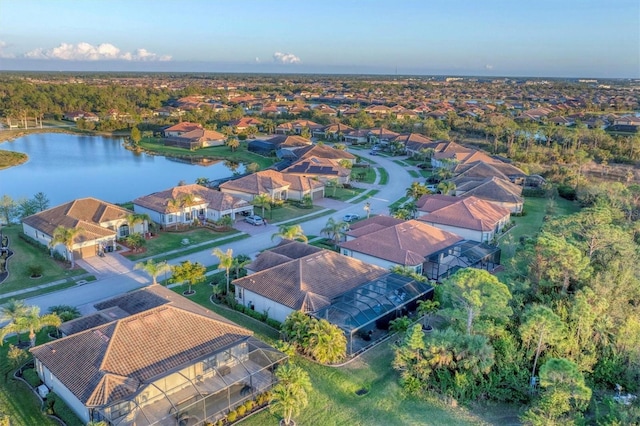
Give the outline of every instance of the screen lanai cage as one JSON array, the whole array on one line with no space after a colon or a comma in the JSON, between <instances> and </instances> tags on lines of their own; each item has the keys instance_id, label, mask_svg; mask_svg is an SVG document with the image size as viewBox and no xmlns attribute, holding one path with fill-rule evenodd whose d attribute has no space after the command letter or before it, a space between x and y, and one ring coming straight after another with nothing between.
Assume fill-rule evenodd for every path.
<instances>
[{"instance_id":1,"label":"screen lanai cage","mask_svg":"<svg viewBox=\"0 0 640 426\"><path fill-rule=\"evenodd\" d=\"M347 339L347 350L349 355L353 355L386 336L390 321L416 309L418 300L432 299L433 295L433 287L426 283L416 281L412 278L391 273L346 292L332 300L330 305L312 314L315 318L324 319L337 326L344 332Z\"/></svg>"},{"instance_id":2,"label":"screen lanai cage","mask_svg":"<svg viewBox=\"0 0 640 426\"><path fill-rule=\"evenodd\" d=\"M110 425L129 425L133 426L152 425L202 425L205 421L214 422L223 417L231 410L248 400L255 399L257 395L270 389L276 382L273 372L276 366L286 359L285 355L255 338L251 337L245 341L148 384L130 398L94 410L94 419L106 420Z\"/></svg>"},{"instance_id":3,"label":"screen lanai cage","mask_svg":"<svg viewBox=\"0 0 640 426\"><path fill-rule=\"evenodd\" d=\"M500 265L501 249L483 242L469 241L461 241L453 246L437 252L429 256L423 267L423 272L430 280L441 281L448 278L460 269L471 267L480 269L484 269L490 272Z\"/></svg>"}]
</instances>

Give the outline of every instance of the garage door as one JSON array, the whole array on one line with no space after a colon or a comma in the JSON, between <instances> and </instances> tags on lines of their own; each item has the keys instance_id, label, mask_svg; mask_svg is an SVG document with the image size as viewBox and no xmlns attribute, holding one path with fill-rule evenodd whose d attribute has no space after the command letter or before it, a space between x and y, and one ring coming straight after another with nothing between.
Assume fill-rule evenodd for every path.
<instances>
[{"instance_id":1,"label":"garage door","mask_svg":"<svg viewBox=\"0 0 640 426\"><path fill-rule=\"evenodd\" d=\"M323 192L322 190L318 190L318 191L313 192L313 197L312 195L313 200L317 200L322 198Z\"/></svg>"},{"instance_id":2,"label":"garage door","mask_svg":"<svg viewBox=\"0 0 640 426\"><path fill-rule=\"evenodd\" d=\"M74 251L74 255L75 259L82 259L95 256L97 255L97 245L94 245L85 247L82 248Z\"/></svg>"}]
</instances>

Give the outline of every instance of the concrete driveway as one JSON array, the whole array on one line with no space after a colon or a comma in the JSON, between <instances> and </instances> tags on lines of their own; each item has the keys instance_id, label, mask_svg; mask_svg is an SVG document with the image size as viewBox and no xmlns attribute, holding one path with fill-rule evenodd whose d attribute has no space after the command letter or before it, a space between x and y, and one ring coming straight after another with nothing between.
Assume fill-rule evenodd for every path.
<instances>
[{"instance_id":1,"label":"concrete driveway","mask_svg":"<svg viewBox=\"0 0 640 426\"><path fill-rule=\"evenodd\" d=\"M89 273L96 276L99 279L130 272L136 264L118 253L111 252L109 253L105 253L103 257L97 256L75 261L75 262Z\"/></svg>"}]
</instances>

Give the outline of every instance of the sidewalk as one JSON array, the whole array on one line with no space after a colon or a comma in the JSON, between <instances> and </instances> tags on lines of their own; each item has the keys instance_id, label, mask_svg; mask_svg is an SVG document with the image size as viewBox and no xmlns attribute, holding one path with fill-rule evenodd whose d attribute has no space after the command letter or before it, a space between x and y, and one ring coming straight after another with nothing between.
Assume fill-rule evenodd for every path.
<instances>
[{"instance_id":1,"label":"sidewalk","mask_svg":"<svg viewBox=\"0 0 640 426\"><path fill-rule=\"evenodd\" d=\"M63 279L32 287L26 289L18 290L12 292L1 294L0 298L11 298L24 294L33 292L39 290L57 286L63 284L67 283L70 278L73 281L78 285L83 281L86 282L85 280L91 276L91 274L88 273L69 278Z\"/></svg>"}]
</instances>

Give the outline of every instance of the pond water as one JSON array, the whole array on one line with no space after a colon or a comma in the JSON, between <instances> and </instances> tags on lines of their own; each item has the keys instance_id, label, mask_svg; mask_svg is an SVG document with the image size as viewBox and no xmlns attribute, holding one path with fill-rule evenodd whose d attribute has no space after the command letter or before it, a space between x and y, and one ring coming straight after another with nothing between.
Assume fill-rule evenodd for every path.
<instances>
[{"instance_id":1,"label":"pond water","mask_svg":"<svg viewBox=\"0 0 640 426\"><path fill-rule=\"evenodd\" d=\"M55 133L44 133L24 136L13 141L0 143L0 149L25 153L29 156L29 160L21 165L0 170L0 196L8 195L15 200L22 198L32 198L35 193L42 192L50 199L50 207L75 199L89 196L113 203L120 203L130 201L138 197L176 186L179 182L194 183L197 178L204 177L214 180L231 176L234 172L224 161L216 161L207 166L191 164L160 156L132 152L124 148L122 138L116 138ZM244 166L240 165L234 171L240 173L244 172Z\"/></svg>"}]
</instances>

